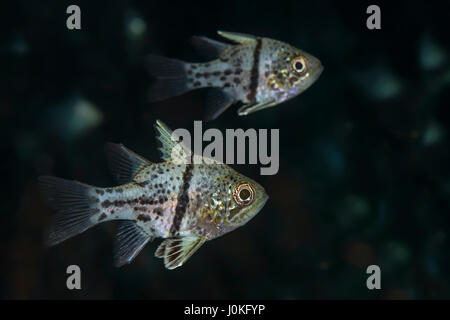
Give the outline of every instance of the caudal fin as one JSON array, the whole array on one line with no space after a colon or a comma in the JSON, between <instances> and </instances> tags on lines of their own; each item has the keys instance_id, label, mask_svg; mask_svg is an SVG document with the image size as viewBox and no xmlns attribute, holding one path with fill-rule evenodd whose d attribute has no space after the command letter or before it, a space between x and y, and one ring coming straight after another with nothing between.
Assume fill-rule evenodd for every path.
<instances>
[{"instance_id":1,"label":"caudal fin","mask_svg":"<svg viewBox=\"0 0 450 320\"><path fill-rule=\"evenodd\" d=\"M39 179L40 188L42 192L47 198L50 204L57 212L54 218L53 223L46 241L47 245L51 246L55 245L84 231L95 225L98 221L93 216L99 214L100 210L98 203L98 197L96 196L94 187L75 181L71 181L49 176L41 176Z\"/></svg>"},{"instance_id":2,"label":"caudal fin","mask_svg":"<svg viewBox=\"0 0 450 320\"><path fill-rule=\"evenodd\" d=\"M185 69L186 63L180 60L163 57L161 56L149 55L146 62L148 71L149 73L154 79L150 85L148 97L151 102L161 101L181 94L191 89L187 87L186 67Z\"/></svg>"}]
</instances>

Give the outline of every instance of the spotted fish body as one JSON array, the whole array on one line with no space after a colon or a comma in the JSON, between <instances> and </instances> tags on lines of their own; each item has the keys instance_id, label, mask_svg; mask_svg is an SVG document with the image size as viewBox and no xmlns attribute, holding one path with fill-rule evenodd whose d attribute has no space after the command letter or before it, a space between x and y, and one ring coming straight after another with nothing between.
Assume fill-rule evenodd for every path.
<instances>
[{"instance_id":1,"label":"spotted fish body","mask_svg":"<svg viewBox=\"0 0 450 320\"><path fill-rule=\"evenodd\" d=\"M157 122L157 128L161 135L159 139L163 144L161 149L165 161L160 163L152 163L121 145L109 144L107 148L110 161L110 167L121 185L110 188L101 188L53 177L40 177L42 189L58 213L48 239L48 245L54 245L82 232L99 223L112 220L119 220L116 248L116 265L120 266L131 262L134 258L147 243L158 237L166 239L158 248L155 255L163 259L167 268L172 269L180 266L204 243L231 231L245 224L261 210L268 198L263 188L256 182L240 174L226 165L218 162L194 164L190 161L179 161L189 159L189 155L180 148L176 153L172 152L177 145L169 129L162 122Z\"/></svg>"},{"instance_id":2,"label":"spotted fish body","mask_svg":"<svg viewBox=\"0 0 450 320\"><path fill-rule=\"evenodd\" d=\"M205 37L193 37L193 43L214 60L204 63L189 63L178 60L155 56L150 56L148 60L150 74L157 79L150 88L150 101L159 101L192 90L202 88L211 88L207 101L208 112L205 117L208 121L216 118L231 105L239 101L244 104L238 111L238 115L246 115L262 109L274 106L303 92L317 80L323 69L320 61L313 56L288 44L273 39L256 37L248 35L219 31L219 35L238 44L236 45L225 44Z\"/></svg>"}]
</instances>

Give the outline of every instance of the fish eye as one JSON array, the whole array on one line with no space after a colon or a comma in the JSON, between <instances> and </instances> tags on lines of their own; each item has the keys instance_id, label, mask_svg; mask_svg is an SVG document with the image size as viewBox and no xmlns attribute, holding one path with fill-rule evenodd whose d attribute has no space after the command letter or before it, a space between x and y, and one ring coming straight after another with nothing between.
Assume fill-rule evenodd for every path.
<instances>
[{"instance_id":1,"label":"fish eye","mask_svg":"<svg viewBox=\"0 0 450 320\"><path fill-rule=\"evenodd\" d=\"M240 199L244 201L247 201L249 199L251 195L249 190L247 189L242 189L239 194Z\"/></svg>"},{"instance_id":2,"label":"fish eye","mask_svg":"<svg viewBox=\"0 0 450 320\"><path fill-rule=\"evenodd\" d=\"M236 186L235 187L233 193L233 198L237 204L242 206L246 206L252 203L254 199L254 196L255 192L252 186L248 183L241 183Z\"/></svg>"},{"instance_id":3,"label":"fish eye","mask_svg":"<svg viewBox=\"0 0 450 320\"><path fill-rule=\"evenodd\" d=\"M303 70L304 66L301 62L297 61L294 65L294 67L297 72L301 72Z\"/></svg>"},{"instance_id":4,"label":"fish eye","mask_svg":"<svg viewBox=\"0 0 450 320\"><path fill-rule=\"evenodd\" d=\"M305 74L307 70L306 66L306 62L304 58L305 57L300 56L293 58L291 63L292 67L297 74L299 75L303 75Z\"/></svg>"}]
</instances>

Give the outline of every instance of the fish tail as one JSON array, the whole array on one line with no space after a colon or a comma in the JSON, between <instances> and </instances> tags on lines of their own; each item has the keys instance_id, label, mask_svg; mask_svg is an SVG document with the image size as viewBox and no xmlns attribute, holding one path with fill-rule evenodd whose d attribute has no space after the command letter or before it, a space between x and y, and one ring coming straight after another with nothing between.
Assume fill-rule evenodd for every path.
<instances>
[{"instance_id":1,"label":"fish tail","mask_svg":"<svg viewBox=\"0 0 450 320\"><path fill-rule=\"evenodd\" d=\"M49 201L49 204L58 212L55 216L46 241L46 245L51 246L55 245L85 231L98 223L99 218L95 217L101 214L98 196L95 191L100 189L75 181L71 181L49 176L40 176L39 181L40 189Z\"/></svg>"},{"instance_id":2,"label":"fish tail","mask_svg":"<svg viewBox=\"0 0 450 320\"><path fill-rule=\"evenodd\" d=\"M189 64L180 60L154 55L149 55L147 58L147 66L149 74L155 79L150 85L148 97L150 101L153 102L164 100L174 96L180 95L190 90L187 84L187 79L186 66Z\"/></svg>"}]
</instances>

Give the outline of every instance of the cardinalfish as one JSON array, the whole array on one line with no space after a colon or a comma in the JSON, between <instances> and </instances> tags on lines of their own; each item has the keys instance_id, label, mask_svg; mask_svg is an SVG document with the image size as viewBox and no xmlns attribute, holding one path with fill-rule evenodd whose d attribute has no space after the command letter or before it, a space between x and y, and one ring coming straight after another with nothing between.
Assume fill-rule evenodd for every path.
<instances>
[{"instance_id":1,"label":"cardinalfish","mask_svg":"<svg viewBox=\"0 0 450 320\"><path fill-rule=\"evenodd\" d=\"M208 158L198 162L190 161L194 158L186 148L180 148L180 144L167 126L158 120L155 126L159 134L158 138L162 145L159 149L162 153L163 163L153 163L138 155L120 144L107 144L106 149L111 170L119 183L118 187L102 188L49 176L43 176L39 178L42 191L57 212L47 240L47 245L55 245L80 233L100 223L113 220L119 220L115 248L115 260L117 267L130 263L147 243L158 237L165 239L156 250L155 256L164 259L165 268L173 269L182 265L207 241L217 238L245 224L259 212L269 198L262 186L224 164Z\"/></svg>"},{"instance_id":2,"label":"cardinalfish","mask_svg":"<svg viewBox=\"0 0 450 320\"><path fill-rule=\"evenodd\" d=\"M193 37L192 42L206 58L212 60L205 63L191 63L159 56L149 55L147 63L150 74L155 79L149 89L149 98L151 102L159 101L199 88L210 88L206 100L205 120L212 120L216 118L230 106L239 101L244 105L238 109L238 115L246 115L267 108L275 106L302 93L316 81L323 70L321 62L313 56L288 44L276 40L237 33L218 31L219 35L237 44L235 45L224 43L204 37Z\"/></svg>"}]
</instances>

